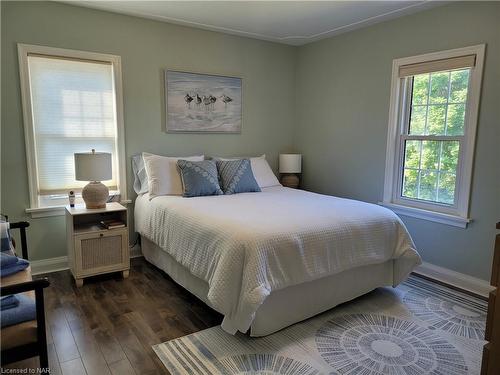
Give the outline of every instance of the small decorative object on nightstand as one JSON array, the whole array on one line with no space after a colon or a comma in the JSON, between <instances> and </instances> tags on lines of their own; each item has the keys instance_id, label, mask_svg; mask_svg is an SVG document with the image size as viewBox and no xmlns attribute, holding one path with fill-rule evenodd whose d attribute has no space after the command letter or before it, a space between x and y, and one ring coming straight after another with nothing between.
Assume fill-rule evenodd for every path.
<instances>
[{"instance_id":1,"label":"small decorative object on nightstand","mask_svg":"<svg viewBox=\"0 0 500 375\"><path fill-rule=\"evenodd\" d=\"M297 174L301 172L301 154L279 154L279 171L282 175L281 180L282 185L286 187L294 188L298 188L300 180Z\"/></svg>"},{"instance_id":2,"label":"small decorative object on nightstand","mask_svg":"<svg viewBox=\"0 0 500 375\"><path fill-rule=\"evenodd\" d=\"M74 156L76 181L91 181L82 189L82 197L85 202L87 209L105 208L109 195L109 189L99 181L111 180L112 176L112 161L110 153L98 152L97 153L93 148L91 153L75 153Z\"/></svg>"},{"instance_id":3,"label":"small decorative object on nightstand","mask_svg":"<svg viewBox=\"0 0 500 375\"><path fill-rule=\"evenodd\" d=\"M121 271L124 278L128 277L130 267L128 233L127 208L116 202L106 204L104 208L98 209L88 209L79 204L74 207L66 206L66 216L68 259L70 269L75 279L77 287L81 287L83 283L83 278L100 274Z\"/></svg>"}]
</instances>

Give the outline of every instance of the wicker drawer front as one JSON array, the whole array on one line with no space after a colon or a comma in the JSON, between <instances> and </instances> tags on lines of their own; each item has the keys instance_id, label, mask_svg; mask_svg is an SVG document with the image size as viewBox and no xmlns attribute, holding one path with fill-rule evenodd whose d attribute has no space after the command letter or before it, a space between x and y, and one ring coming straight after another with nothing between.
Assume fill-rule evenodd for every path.
<instances>
[{"instance_id":1,"label":"wicker drawer front","mask_svg":"<svg viewBox=\"0 0 500 375\"><path fill-rule=\"evenodd\" d=\"M84 277L104 272L110 272L125 269L129 267L128 237L127 228L122 229L93 233L88 233L75 236L75 277Z\"/></svg>"},{"instance_id":2,"label":"wicker drawer front","mask_svg":"<svg viewBox=\"0 0 500 375\"><path fill-rule=\"evenodd\" d=\"M103 237L86 239L81 241L82 263L82 270L92 269L98 267L113 265L122 263L122 251L121 246L122 238L121 234L116 236Z\"/></svg>"}]
</instances>

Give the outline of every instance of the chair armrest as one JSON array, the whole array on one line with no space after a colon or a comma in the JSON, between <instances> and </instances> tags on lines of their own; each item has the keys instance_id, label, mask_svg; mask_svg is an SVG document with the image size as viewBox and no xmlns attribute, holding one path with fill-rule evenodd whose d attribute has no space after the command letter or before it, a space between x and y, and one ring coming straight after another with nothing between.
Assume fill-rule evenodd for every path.
<instances>
[{"instance_id":1,"label":"chair armrest","mask_svg":"<svg viewBox=\"0 0 500 375\"><path fill-rule=\"evenodd\" d=\"M51 284L47 278L42 278L34 280L0 287L0 296L19 293L34 290L35 294L36 319L37 323L37 343L36 341L37 352L40 357L40 368L48 368L47 345L45 316L44 299L44 295L43 290Z\"/></svg>"},{"instance_id":2,"label":"chair armrest","mask_svg":"<svg viewBox=\"0 0 500 375\"><path fill-rule=\"evenodd\" d=\"M21 245L22 256L24 259L28 259L27 241L26 236L26 228L30 226L29 222L22 221L20 222L16 222L10 223L10 229L19 229L20 231Z\"/></svg>"},{"instance_id":3,"label":"chair armrest","mask_svg":"<svg viewBox=\"0 0 500 375\"><path fill-rule=\"evenodd\" d=\"M29 222L21 221L23 222L18 222L10 223L9 226L11 229L26 228L30 226L30 224Z\"/></svg>"},{"instance_id":4,"label":"chair armrest","mask_svg":"<svg viewBox=\"0 0 500 375\"><path fill-rule=\"evenodd\" d=\"M43 278L35 280L0 287L0 296L21 293L29 291L34 290L35 292L47 287L51 284L50 283L47 278Z\"/></svg>"}]
</instances>

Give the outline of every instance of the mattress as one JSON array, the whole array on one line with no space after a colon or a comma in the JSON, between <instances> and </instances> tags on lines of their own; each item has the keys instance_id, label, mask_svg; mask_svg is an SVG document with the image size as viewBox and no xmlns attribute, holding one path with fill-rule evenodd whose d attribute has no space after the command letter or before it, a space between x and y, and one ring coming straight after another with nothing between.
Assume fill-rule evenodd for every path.
<instances>
[{"instance_id":1,"label":"mattress","mask_svg":"<svg viewBox=\"0 0 500 375\"><path fill-rule=\"evenodd\" d=\"M281 187L264 188L262 193L247 193L225 196L186 198L175 196L163 196L152 199L146 194L138 197L135 204L135 221L136 231L157 245L191 273L208 284L207 302L224 315L222 326L228 333L246 332L254 319L256 312L273 291L319 279L358 267L383 263L393 259L393 286L402 281L421 260L405 227L398 217L391 211L377 205Z\"/></svg>"}]
</instances>

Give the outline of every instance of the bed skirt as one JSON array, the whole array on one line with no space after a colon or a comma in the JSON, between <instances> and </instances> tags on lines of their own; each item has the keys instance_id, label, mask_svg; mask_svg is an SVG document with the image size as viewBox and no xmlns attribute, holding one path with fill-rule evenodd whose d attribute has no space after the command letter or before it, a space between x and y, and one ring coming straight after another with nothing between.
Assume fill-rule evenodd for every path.
<instances>
[{"instance_id":1,"label":"bed skirt","mask_svg":"<svg viewBox=\"0 0 500 375\"><path fill-rule=\"evenodd\" d=\"M250 335L255 337L268 335L288 326L306 319L367 293L378 287L393 286L394 282L394 261L390 260L384 263L359 267L333 275L309 282L285 288L271 293L257 311L250 329ZM215 310L217 310L207 299L208 285L205 281L193 275L165 251L145 237L141 237L141 249L146 260L165 272L177 283Z\"/></svg>"}]
</instances>

